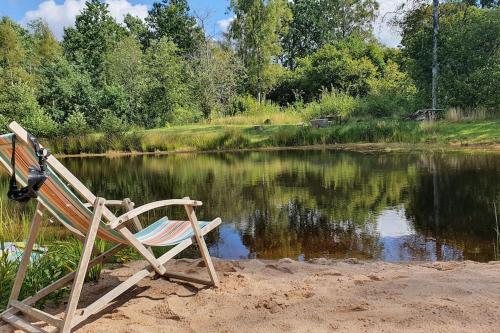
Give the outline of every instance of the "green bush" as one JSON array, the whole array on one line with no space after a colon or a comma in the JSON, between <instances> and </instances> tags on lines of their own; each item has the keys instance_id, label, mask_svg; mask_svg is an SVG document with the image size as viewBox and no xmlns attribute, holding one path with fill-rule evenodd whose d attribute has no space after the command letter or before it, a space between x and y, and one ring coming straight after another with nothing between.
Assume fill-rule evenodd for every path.
<instances>
[{"instance_id":1,"label":"green bush","mask_svg":"<svg viewBox=\"0 0 500 333\"><path fill-rule=\"evenodd\" d=\"M384 69L383 75L379 77L371 78L368 82L370 88L370 92L367 96L360 100L359 107L359 114L377 118L393 116L399 116L414 111L416 103L416 96L417 92L412 80L408 76L408 75L400 70L398 65L389 60Z\"/></svg>"},{"instance_id":2,"label":"green bush","mask_svg":"<svg viewBox=\"0 0 500 333\"><path fill-rule=\"evenodd\" d=\"M100 130L108 136L112 136L125 133L129 129L129 125L124 121L110 112L105 112L100 124Z\"/></svg>"},{"instance_id":3,"label":"green bush","mask_svg":"<svg viewBox=\"0 0 500 333\"><path fill-rule=\"evenodd\" d=\"M75 136L79 136L90 133L90 129L84 114L81 112L72 112L68 117L64 123L62 127L62 133L65 135Z\"/></svg>"},{"instance_id":4,"label":"green bush","mask_svg":"<svg viewBox=\"0 0 500 333\"><path fill-rule=\"evenodd\" d=\"M51 137L56 135L58 131L58 127L56 123L48 116L44 113L42 109L37 108L28 116L24 119L21 120L21 125L23 125L28 131L36 136L43 137Z\"/></svg>"},{"instance_id":5,"label":"green bush","mask_svg":"<svg viewBox=\"0 0 500 333\"><path fill-rule=\"evenodd\" d=\"M305 112L306 118L309 119L330 115L338 116L341 119L347 119L357 110L359 103L358 99L348 94L334 91L328 92L329 91L324 91L321 96L319 101L310 103L306 105Z\"/></svg>"},{"instance_id":6,"label":"green bush","mask_svg":"<svg viewBox=\"0 0 500 333\"><path fill-rule=\"evenodd\" d=\"M232 100L225 116L234 116L240 114L250 114L272 112L280 112L280 107L272 102L268 102L264 101L259 103L256 99L249 95L239 96Z\"/></svg>"},{"instance_id":7,"label":"green bush","mask_svg":"<svg viewBox=\"0 0 500 333\"><path fill-rule=\"evenodd\" d=\"M201 111L196 109L190 108L181 107L177 107L170 112L167 118L168 122L174 125L181 125L195 123L200 121L204 117Z\"/></svg>"}]
</instances>

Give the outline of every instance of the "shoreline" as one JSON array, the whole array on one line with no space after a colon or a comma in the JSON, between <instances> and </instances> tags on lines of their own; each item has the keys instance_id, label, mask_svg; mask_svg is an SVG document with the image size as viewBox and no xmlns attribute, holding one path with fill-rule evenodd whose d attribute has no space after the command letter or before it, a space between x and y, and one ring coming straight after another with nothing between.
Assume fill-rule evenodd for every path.
<instances>
[{"instance_id":1,"label":"shoreline","mask_svg":"<svg viewBox=\"0 0 500 333\"><path fill-rule=\"evenodd\" d=\"M187 150L159 151L150 152L136 151L109 151L105 153L95 153L65 154L53 153L58 158L74 158L97 157L115 157L138 156L159 156L165 155L198 154L228 153L249 152L297 151L304 150L329 150L348 151L364 153L377 153L381 152L392 153L431 152L465 152L500 153L500 144L479 144L475 145L441 144L424 144L420 143L416 144L406 143L348 143L346 144L335 144L317 145L295 146L273 147L239 148L235 149L195 150L197 149Z\"/></svg>"},{"instance_id":2,"label":"shoreline","mask_svg":"<svg viewBox=\"0 0 500 333\"><path fill-rule=\"evenodd\" d=\"M182 332L421 332L495 332L500 322L500 289L498 285L500 262L480 263L470 261L456 262L394 263L373 261L315 259L309 262L300 262L286 258L279 260L220 260L214 257L214 263L222 285L216 289L195 284L160 278L146 278L130 289L96 316L77 327L76 333L101 333L116 332L139 333ZM145 261L134 261L112 270L105 269L99 283L85 283L81 304L85 306L145 265ZM166 269L205 279L207 272L201 259L179 259L167 262ZM65 308L64 304L47 309L56 316ZM0 333L12 332L9 326L0 324Z\"/></svg>"}]
</instances>

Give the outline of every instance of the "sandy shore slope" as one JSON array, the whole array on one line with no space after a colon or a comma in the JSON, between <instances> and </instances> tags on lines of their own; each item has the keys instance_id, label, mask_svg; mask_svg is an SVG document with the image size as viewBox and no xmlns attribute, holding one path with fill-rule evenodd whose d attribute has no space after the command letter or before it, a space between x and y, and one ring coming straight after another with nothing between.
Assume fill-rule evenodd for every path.
<instances>
[{"instance_id":1,"label":"sandy shore slope","mask_svg":"<svg viewBox=\"0 0 500 333\"><path fill-rule=\"evenodd\" d=\"M138 286L131 289L95 318L82 324L76 332L125 332L129 333L180 332L452 332L500 332L500 262L485 264L469 262L426 263L418 264L394 264L379 262L360 262L356 260L334 261L319 259L311 263L301 263L287 259L276 261L245 260L241 261L215 261L222 283L219 289L204 288L198 285L170 282L164 279L145 279ZM140 266L141 262L133 262L126 266L107 273L99 283L85 285L82 304L89 302L134 272ZM169 265L169 269L201 276L205 274L202 261L181 259ZM10 328L4 325L0 327L0 333L11 332Z\"/></svg>"}]
</instances>

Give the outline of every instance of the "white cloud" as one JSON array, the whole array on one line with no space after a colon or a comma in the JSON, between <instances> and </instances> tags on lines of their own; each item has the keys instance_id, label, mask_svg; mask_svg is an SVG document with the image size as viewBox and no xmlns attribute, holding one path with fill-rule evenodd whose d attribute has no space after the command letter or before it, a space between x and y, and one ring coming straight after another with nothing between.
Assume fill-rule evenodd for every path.
<instances>
[{"instance_id":1,"label":"white cloud","mask_svg":"<svg viewBox=\"0 0 500 333\"><path fill-rule=\"evenodd\" d=\"M122 23L124 18L126 14L130 14L138 17L142 19L146 18L148 14L148 6L144 4L133 5L126 0L107 0L105 1L109 6L109 10L111 15L120 23Z\"/></svg>"},{"instance_id":2,"label":"white cloud","mask_svg":"<svg viewBox=\"0 0 500 333\"><path fill-rule=\"evenodd\" d=\"M34 19L41 18L46 21L57 39L61 39L63 35L63 31L65 27L69 27L74 25L75 17L84 9L86 0L66 0L60 5L53 0L45 0L39 4L37 10L27 11L21 21L21 23L25 24ZM119 23L123 22L124 17L127 13L142 18L146 18L148 11L148 6L144 4L133 5L127 0L107 0L105 1L109 6L108 8L110 13Z\"/></svg>"},{"instance_id":3,"label":"white cloud","mask_svg":"<svg viewBox=\"0 0 500 333\"><path fill-rule=\"evenodd\" d=\"M235 18L234 16L229 18L228 18L217 21L217 25L221 31L225 33L228 30L229 26L231 23Z\"/></svg>"},{"instance_id":4,"label":"white cloud","mask_svg":"<svg viewBox=\"0 0 500 333\"><path fill-rule=\"evenodd\" d=\"M401 35L399 31L395 27L391 26L390 21L396 16L395 12L401 4L406 2L403 0L379 0L379 13L378 17L375 22L374 28L374 32L379 41L385 45L390 47L394 47L398 46L401 40Z\"/></svg>"}]
</instances>

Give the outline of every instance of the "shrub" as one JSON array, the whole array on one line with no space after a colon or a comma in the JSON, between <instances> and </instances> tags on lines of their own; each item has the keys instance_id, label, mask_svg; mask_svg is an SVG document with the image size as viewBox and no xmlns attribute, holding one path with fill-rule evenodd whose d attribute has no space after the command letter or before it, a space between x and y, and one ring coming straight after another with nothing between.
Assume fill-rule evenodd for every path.
<instances>
[{"instance_id":1,"label":"shrub","mask_svg":"<svg viewBox=\"0 0 500 333\"><path fill-rule=\"evenodd\" d=\"M381 93L382 94L370 95L360 100L359 109L359 114L372 116L376 118L385 117L398 114L402 114L405 110L399 102L397 97L391 94Z\"/></svg>"},{"instance_id":2,"label":"shrub","mask_svg":"<svg viewBox=\"0 0 500 333\"><path fill-rule=\"evenodd\" d=\"M312 102L307 105L305 110L306 118L311 119L328 115L336 115L343 119L347 119L355 112L358 107L359 102L358 99L348 94L334 91L329 92L324 90L318 102Z\"/></svg>"},{"instance_id":3,"label":"shrub","mask_svg":"<svg viewBox=\"0 0 500 333\"><path fill-rule=\"evenodd\" d=\"M239 114L250 114L270 112L279 112L280 110L279 106L270 102L265 101L259 103L256 99L249 95L236 97L230 104L228 111L225 115L233 116Z\"/></svg>"},{"instance_id":4,"label":"shrub","mask_svg":"<svg viewBox=\"0 0 500 333\"><path fill-rule=\"evenodd\" d=\"M108 136L111 136L125 133L129 128L128 124L121 119L110 112L105 112L100 125L100 130Z\"/></svg>"},{"instance_id":5,"label":"shrub","mask_svg":"<svg viewBox=\"0 0 500 333\"><path fill-rule=\"evenodd\" d=\"M62 129L63 135L76 136L80 136L89 133L90 129L84 114L81 112L72 112L68 117L64 123Z\"/></svg>"},{"instance_id":6,"label":"shrub","mask_svg":"<svg viewBox=\"0 0 500 333\"><path fill-rule=\"evenodd\" d=\"M168 123L176 125L181 125L186 124L195 123L199 121L203 118L203 114L200 110L182 107L177 107L171 111L167 117Z\"/></svg>"},{"instance_id":7,"label":"shrub","mask_svg":"<svg viewBox=\"0 0 500 333\"><path fill-rule=\"evenodd\" d=\"M416 89L412 81L406 73L402 72L397 64L392 61L388 61L382 76L369 79L368 82L370 89L369 94L361 100L359 110L361 114L368 115L375 117L386 117L396 115L401 115L412 111L415 106L416 93Z\"/></svg>"},{"instance_id":8,"label":"shrub","mask_svg":"<svg viewBox=\"0 0 500 333\"><path fill-rule=\"evenodd\" d=\"M49 137L53 136L57 134L58 128L57 124L48 116L44 113L42 109L36 108L31 114L21 121L21 125L23 125L28 131L36 136L43 137Z\"/></svg>"}]
</instances>

